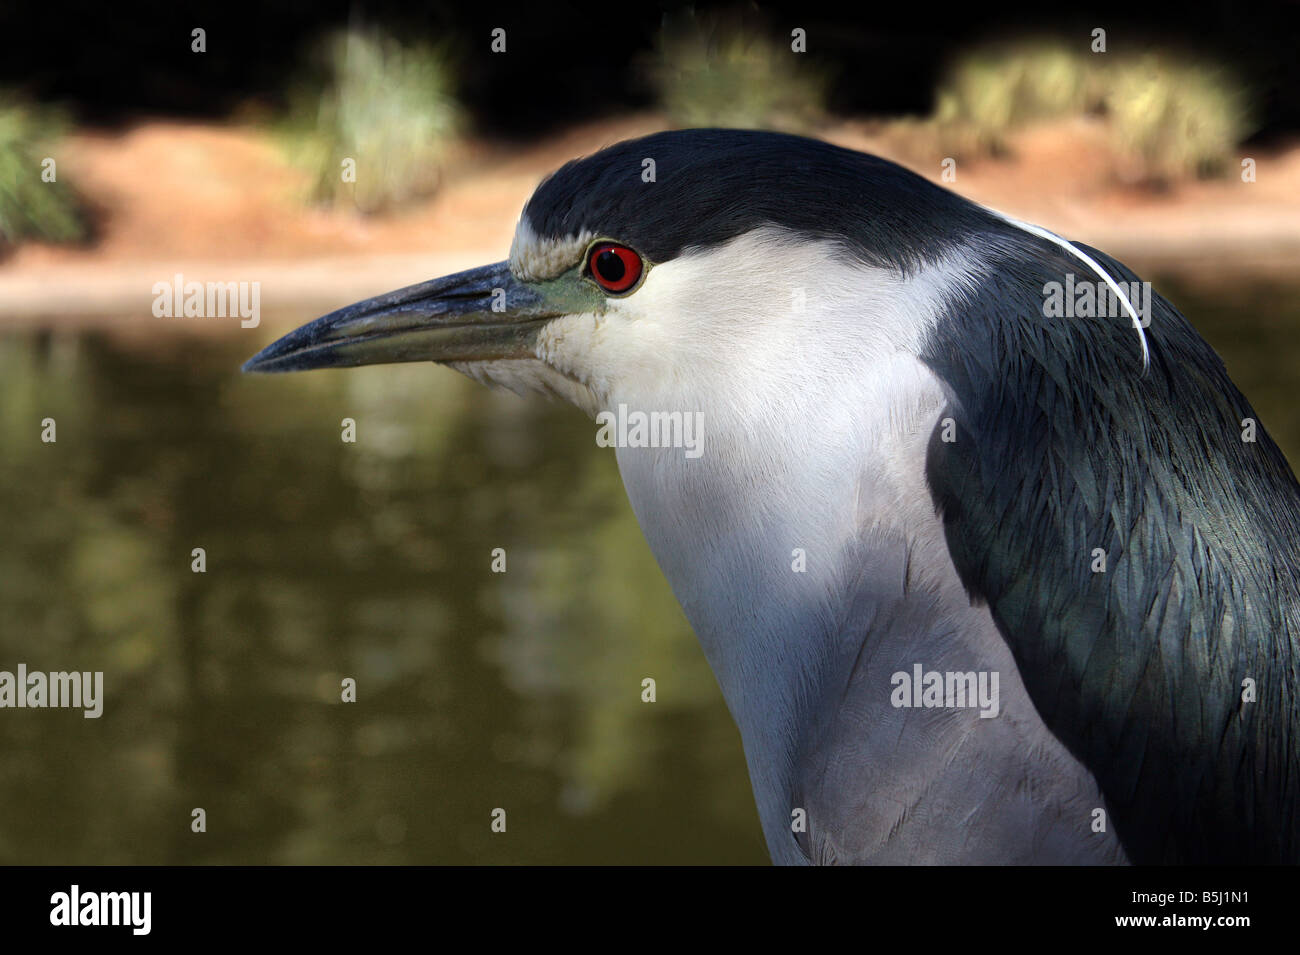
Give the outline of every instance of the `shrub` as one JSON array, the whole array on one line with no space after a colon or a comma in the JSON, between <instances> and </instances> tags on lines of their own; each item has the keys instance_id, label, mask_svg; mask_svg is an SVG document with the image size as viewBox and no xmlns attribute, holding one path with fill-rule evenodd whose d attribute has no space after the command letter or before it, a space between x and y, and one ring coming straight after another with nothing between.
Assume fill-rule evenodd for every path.
<instances>
[{"instance_id":1,"label":"shrub","mask_svg":"<svg viewBox=\"0 0 1300 955\"><path fill-rule=\"evenodd\" d=\"M1136 177L1154 180L1166 180L1195 175L1204 176L1223 173L1235 145L1251 131L1251 118L1243 88L1220 68L1196 65L1167 56L1151 54L1118 62L1109 80L1105 104L1117 149L1133 165Z\"/></svg>"},{"instance_id":2,"label":"shrub","mask_svg":"<svg viewBox=\"0 0 1300 955\"><path fill-rule=\"evenodd\" d=\"M54 183L42 180L42 162L67 127L63 117L55 110L26 103L11 93L0 93L0 245L15 245L26 238L58 242L79 241L88 234L87 217L76 194L60 174Z\"/></svg>"},{"instance_id":3,"label":"shrub","mask_svg":"<svg viewBox=\"0 0 1300 955\"><path fill-rule=\"evenodd\" d=\"M806 129L824 116L826 76L809 66L805 55L793 52L790 39L771 33L752 19L733 14L696 14L692 11L673 19L666 19L647 70L661 107L678 126L717 126L782 129L789 131Z\"/></svg>"},{"instance_id":4,"label":"shrub","mask_svg":"<svg viewBox=\"0 0 1300 955\"><path fill-rule=\"evenodd\" d=\"M1251 130L1251 118L1243 87L1228 71L1218 65L1166 52L1135 54L1114 53L1094 54L1086 49L1069 49L1057 41L1036 40L982 47L960 58L947 72L938 90L934 124L938 139L950 153L998 153L1006 150L1010 133L1033 122L1091 113L1104 118L1121 173L1127 178L1158 180L1219 172L1235 145Z\"/></svg>"},{"instance_id":5,"label":"shrub","mask_svg":"<svg viewBox=\"0 0 1300 955\"><path fill-rule=\"evenodd\" d=\"M1033 121L1086 112L1097 107L1100 96L1086 60L1057 43L1043 42L1017 46L997 45L980 48L960 59L947 73L938 90L935 117L940 126L958 127L955 134L986 152L997 153L1006 149L1006 134Z\"/></svg>"},{"instance_id":6,"label":"shrub","mask_svg":"<svg viewBox=\"0 0 1300 955\"><path fill-rule=\"evenodd\" d=\"M329 36L323 47L323 77L302 82L291 97L291 114L287 126L293 159L312 174L311 199L327 204L350 203L364 213L381 212L407 200L427 196L437 189L448 143L460 127L460 111L451 93L451 67L446 55L437 48L419 45L406 46L378 33L353 30ZM355 159L355 182L343 181L343 160Z\"/></svg>"}]
</instances>

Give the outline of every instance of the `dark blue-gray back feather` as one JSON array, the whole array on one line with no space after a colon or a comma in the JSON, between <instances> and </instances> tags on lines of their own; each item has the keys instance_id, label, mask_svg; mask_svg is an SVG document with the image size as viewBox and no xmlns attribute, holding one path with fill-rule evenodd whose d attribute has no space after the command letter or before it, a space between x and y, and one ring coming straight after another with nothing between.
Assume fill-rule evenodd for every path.
<instances>
[{"instance_id":1,"label":"dark blue-gray back feather","mask_svg":"<svg viewBox=\"0 0 1300 955\"><path fill-rule=\"evenodd\" d=\"M972 596L985 602L1010 645L1032 699L1050 729L1096 774L1129 857L1139 863L1300 862L1300 698L1300 489L1280 450L1259 425L1254 443L1242 441L1243 420L1258 417L1229 378L1219 357L1169 302L1151 295L1150 368L1144 375L1137 333L1128 317L1043 318L1044 283L1093 278L1083 264L1041 238L1002 234L989 244L998 266L936 332L923 358L951 388L957 440L931 440L927 475L958 571ZM1137 280L1130 269L1082 245L1120 283ZM1093 548L1105 550L1106 570L1093 573ZM1256 684L1257 701L1243 703L1243 680Z\"/></svg>"}]
</instances>

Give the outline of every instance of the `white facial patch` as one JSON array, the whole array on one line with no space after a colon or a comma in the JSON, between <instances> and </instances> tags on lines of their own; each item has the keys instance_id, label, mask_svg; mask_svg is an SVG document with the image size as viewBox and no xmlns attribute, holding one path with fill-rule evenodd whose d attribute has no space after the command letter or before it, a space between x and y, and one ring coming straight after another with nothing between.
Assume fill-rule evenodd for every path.
<instances>
[{"instance_id":1,"label":"white facial patch","mask_svg":"<svg viewBox=\"0 0 1300 955\"><path fill-rule=\"evenodd\" d=\"M691 408L714 404L731 410L746 409L762 417L762 408L795 405L818 384L834 381L852 389L873 360L897 351L918 352L929 329L944 309L945 298L974 283L979 259L961 256L908 277L853 261L833 242L808 240L774 227L755 230L708 249L688 250L650 270L640 288L627 296L610 298L600 314L577 314L554 319L540 332L536 356L552 367L589 387L601 408L613 408L622 400L643 408Z\"/></svg>"},{"instance_id":2,"label":"white facial patch","mask_svg":"<svg viewBox=\"0 0 1300 955\"><path fill-rule=\"evenodd\" d=\"M538 236L525 216L520 218L512 244L509 259L509 267L514 276L523 281L540 281L556 277L577 264L594 236L585 230L574 236L558 238L549 238Z\"/></svg>"}]
</instances>

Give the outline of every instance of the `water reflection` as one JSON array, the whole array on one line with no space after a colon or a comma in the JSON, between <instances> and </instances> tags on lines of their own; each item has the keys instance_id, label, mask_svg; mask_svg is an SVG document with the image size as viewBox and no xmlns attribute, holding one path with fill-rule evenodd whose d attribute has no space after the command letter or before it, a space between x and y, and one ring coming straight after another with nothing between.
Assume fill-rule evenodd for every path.
<instances>
[{"instance_id":1,"label":"water reflection","mask_svg":"<svg viewBox=\"0 0 1300 955\"><path fill-rule=\"evenodd\" d=\"M75 711L5 710L0 717L0 862L471 862L761 861L765 859L737 737L698 647L634 524L610 453L595 449L591 424L568 408L493 394L438 368L411 366L268 379L233 375L249 345L180 340L163 353L93 336L0 339L0 427L6 452L0 475L0 668L105 670L106 713L96 722ZM358 703L338 702L345 675L358 681ZM40 443L39 421L57 419L58 443ZM506 548L508 573L487 573L495 547ZM641 679L658 681L658 703L641 703ZM208 832L190 832L191 808L207 810ZM490 833L490 812L507 809L507 834ZM357 421L356 445L339 440L344 417ZM207 573L190 572L194 547L206 548Z\"/></svg>"},{"instance_id":2,"label":"water reflection","mask_svg":"<svg viewBox=\"0 0 1300 955\"><path fill-rule=\"evenodd\" d=\"M0 863L762 862L766 859L736 733L701 654L635 525L611 453L594 448L592 424L568 408L491 393L444 370L410 365L264 379L235 374L251 343L182 337L136 344L99 335L13 334L0 340L0 668L105 670L105 715L89 721L78 711L0 710ZM1300 305L1296 290L1261 287L1208 300L1157 281L1211 339L1293 463L1300 458L1300 415L1293 401ZM507 550L508 574L486 572L496 547ZM356 678L358 703L339 703L342 678ZM640 702L641 679L658 681L658 703ZM507 809L508 833L490 832L490 812ZM57 444L40 442L39 422L57 420ZM190 832L192 808L206 809L208 832ZM339 440L345 416L357 422L356 445ZM206 549L207 573L190 572L194 547Z\"/></svg>"}]
</instances>

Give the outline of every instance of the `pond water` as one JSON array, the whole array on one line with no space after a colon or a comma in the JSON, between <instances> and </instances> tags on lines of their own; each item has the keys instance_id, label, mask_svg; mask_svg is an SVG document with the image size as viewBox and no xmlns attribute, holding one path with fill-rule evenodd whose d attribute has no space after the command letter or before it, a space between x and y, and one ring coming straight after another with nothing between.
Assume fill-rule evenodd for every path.
<instances>
[{"instance_id":1,"label":"pond water","mask_svg":"<svg viewBox=\"0 0 1300 955\"><path fill-rule=\"evenodd\" d=\"M268 377L240 376L238 364L288 324L268 321L258 330L218 336L18 332L0 335L0 669L104 671L103 716L87 720L78 709L0 709L0 863L759 863L767 861L737 734L693 635L642 538L622 490L612 452L595 447L593 424L569 407L490 392L443 368L413 365ZM1156 282L1214 344L1293 464L1300 460L1299 364L1300 290L1266 284L1207 295ZM494 548L505 548L507 573L489 573ZM57 442L42 443L40 422L56 419ZM356 420L356 443L341 441L341 419ZM644 678L656 679L657 702L641 702ZM356 680L356 702L341 702L343 680ZM206 832L192 832L193 809L205 810ZM506 809L506 832L490 828L496 808ZM206 572L193 572L194 548L204 548Z\"/></svg>"}]
</instances>

